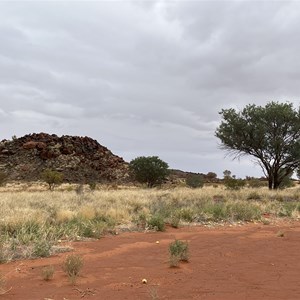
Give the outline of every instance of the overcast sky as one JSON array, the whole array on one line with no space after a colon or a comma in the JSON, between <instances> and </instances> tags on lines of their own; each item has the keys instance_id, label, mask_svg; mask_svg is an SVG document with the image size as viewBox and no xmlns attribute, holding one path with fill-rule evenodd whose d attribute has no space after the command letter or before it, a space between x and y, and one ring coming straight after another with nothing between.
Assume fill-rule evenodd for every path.
<instances>
[{"instance_id":1,"label":"overcast sky","mask_svg":"<svg viewBox=\"0 0 300 300\"><path fill-rule=\"evenodd\" d=\"M239 109L250 103L263 105L272 100L292 102L299 106L300 84L300 2L278 1L116 1L106 1L0 1L0 119L1 133L0 140L35 132L88 136L93 138L127 161L139 156L157 155L168 163L171 168L205 173L212 171L221 176L224 170L229 169L240 178L246 175L263 176L262 170L249 159L243 158L239 161L232 161L221 148L214 132L220 121L219 110L231 107Z\"/></svg>"}]
</instances>

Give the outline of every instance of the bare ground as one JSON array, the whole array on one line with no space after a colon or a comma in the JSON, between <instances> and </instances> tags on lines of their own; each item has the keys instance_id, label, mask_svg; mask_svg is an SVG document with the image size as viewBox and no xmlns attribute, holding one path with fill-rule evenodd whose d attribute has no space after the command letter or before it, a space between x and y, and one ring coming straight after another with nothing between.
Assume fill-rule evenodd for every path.
<instances>
[{"instance_id":1,"label":"bare ground","mask_svg":"<svg viewBox=\"0 0 300 300\"><path fill-rule=\"evenodd\" d=\"M117 236L107 236L97 241L81 242L76 242L72 244L75 253L83 256L84 266L75 286L70 283L61 266L65 257L70 253L63 253L53 257L43 259L18 261L0 265L0 272L6 277L7 283L6 287L12 289L0 298L9 300L13 299L38 300L52 299L58 300L95 299L202 299L239 300L246 299L250 300L267 299L300 299L300 222L287 222L274 225L250 224L241 226L209 228L201 227L185 227L178 229L168 228L166 232L130 233L124 233ZM168 245L175 239L188 240L190 250L190 263L181 263L179 268L170 268L168 258ZM49 281L43 281L41 274L42 267L53 264L55 271L54 278ZM279 231L284 233L283 237L277 236ZM142 283L143 278L147 279L147 284Z\"/></svg>"}]
</instances>

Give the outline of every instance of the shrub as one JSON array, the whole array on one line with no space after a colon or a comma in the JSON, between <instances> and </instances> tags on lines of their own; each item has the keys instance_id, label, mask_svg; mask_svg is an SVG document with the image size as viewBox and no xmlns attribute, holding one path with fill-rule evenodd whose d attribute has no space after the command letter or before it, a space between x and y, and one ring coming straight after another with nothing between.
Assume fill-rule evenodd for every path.
<instances>
[{"instance_id":1,"label":"shrub","mask_svg":"<svg viewBox=\"0 0 300 300\"><path fill-rule=\"evenodd\" d=\"M194 214L195 214L193 210L194 209L188 208L182 208L180 211L180 218L185 221L188 222L192 222L194 219Z\"/></svg>"},{"instance_id":2,"label":"shrub","mask_svg":"<svg viewBox=\"0 0 300 300\"><path fill-rule=\"evenodd\" d=\"M48 281L52 279L54 275L54 267L52 266L46 266L42 268L42 273L41 271L42 278L46 281Z\"/></svg>"},{"instance_id":3,"label":"shrub","mask_svg":"<svg viewBox=\"0 0 300 300\"><path fill-rule=\"evenodd\" d=\"M204 179L202 175L198 174L191 174L187 176L185 181L187 186L193 188L202 188L204 185Z\"/></svg>"},{"instance_id":4,"label":"shrub","mask_svg":"<svg viewBox=\"0 0 300 300\"><path fill-rule=\"evenodd\" d=\"M74 284L75 284L80 271L83 266L83 260L81 256L73 254L74 255L68 255L65 260L63 264L63 268L64 272L68 275L69 279L73 285Z\"/></svg>"},{"instance_id":5,"label":"shrub","mask_svg":"<svg viewBox=\"0 0 300 300\"><path fill-rule=\"evenodd\" d=\"M251 188L258 188L266 186L266 183L258 179L253 178L253 179L248 180L248 186Z\"/></svg>"},{"instance_id":6,"label":"shrub","mask_svg":"<svg viewBox=\"0 0 300 300\"><path fill-rule=\"evenodd\" d=\"M178 228L180 223L181 218L180 215L180 211L175 211L171 216L170 223L173 228Z\"/></svg>"},{"instance_id":7,"label":"shrub","mask_svg":"<svg viewBox=\"0 0 300 300\"><path fill-rule=\"evenodd\" d=\"M163 217L160 215L153 215L148 221L148 225L151 226L149 227L158 231L164 231L165 229L165 223Z\"/></svg>"},{"instance_id":8,"label":"shrub","mask_svg":"<svg viewBox=\"0 0 300 300\"><path fill-rule=\"evenodd\" d=\"M188 251L189 251L188 243L179 240L175 240L175 241L169 244L169 248L170 264L171 267L177 267L180 261L188 261L189 259Z\"/></svg>"},{"instance_id":9,"label":"shrub","mask_svg":"<svg viewBox=\"0 0 300 300\"><path fill-rule=\"evenodd\" d=\"M239 190L244 187L246 183L245 181L241 179L237 179L232 177L227 177L229 178L224 179L224 184L227 189L232 190Z\"/></svg>"},{"instance_id":10,"label":"shrub","mask_svg":"<svg viewBox=\"0 0 300 300\"><path fill-rule=\"evenodd\" d=\"M41 175L43 180L49 185L49 190L53 190L55 186L61 184L63 180L63 174L60 173L56 171L54 171L50 169L47 169L43 171Z\"/></svg>"},{"instance_id":11,"label":"shrub","mask_svg":"<svg viewBox=\"0 0 300 300\"><path fill-rule=\"evenodd\" d=\"M141 183L146 183L149 188L155 187L154 186L162 183L166 178L169 173L168 164L160 159L156 156L152 156L148 157L138 157L132 160L129 165L129 170L132 177L137 181Z\"/></svg>"},{"instance_id":12,"label":"shrub","mask_svg":"<svg viewBox=\"0 0 300 300\"><path fill-rule=\"evenodd\" d=\"M256 192L252 192L250 193L249 193L248 197L247 195L247 200L261 200L261 196Z\"/></svg>"},{"instance_id":13,"label":"shrub","mask_svg":"<svg viewBox=\"0 0 300 300\"><path fill-rule=\"evenodd\" d=\"M231 213L232 217L234 220L247 221L256 220L261 218L261 212L258 206L254 205L250 203L241 203L237 202L228 207L229 212Z\"/></svg>"},{"instance_id":14,"label":"shrub","mask_svg":"<svg viewBox=\"0 0 300 300\"><path fill-rule=\"evenodd\" d=\"M52 247L50 242L44 239L39 239L34 243L33 252L34 256L39 257L46 257L50 256L50 252L51 248Z\"/></svg>"}]
</instances>

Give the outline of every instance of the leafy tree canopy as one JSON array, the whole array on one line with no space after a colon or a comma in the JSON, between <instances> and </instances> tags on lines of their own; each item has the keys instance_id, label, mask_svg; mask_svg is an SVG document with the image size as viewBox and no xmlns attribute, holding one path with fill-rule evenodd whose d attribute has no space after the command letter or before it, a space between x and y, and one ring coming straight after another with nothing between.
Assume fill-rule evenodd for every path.
<instances>
[{"instance_id":1,"label":"leafy tree canopy","mask_svg":"<svg viewBox=\"0 0 300 300\"><path fill-rule=\"evenodd\" d=\"M223 119L215 134L221 140L222 148L229 151L235 158L244 155L250 155L254 157L263 170L268 179L270 189L278 189L285 177L290 175L300 164L300 109L294 109L293 104L287 103L270 102L265 106L247 105L243 110L237 111L234 109L223 109L220 113Z\"/></svg>"},{"instance_id":2,"label":"leafy tree canopy","mask_svg":"<svg viewBox=\"0 0 300 300\"><path fill-rule=\"evenodd\" d=\"M160 184L164 181L169 173L168 164L156 156L151 156L147 157L141 156L143 157L138 157L132 160L129 165L129 169L131 174L135 180L141 183L146 183L148 187L152 188L154 185Z\"/></svg>"}]
</instances>

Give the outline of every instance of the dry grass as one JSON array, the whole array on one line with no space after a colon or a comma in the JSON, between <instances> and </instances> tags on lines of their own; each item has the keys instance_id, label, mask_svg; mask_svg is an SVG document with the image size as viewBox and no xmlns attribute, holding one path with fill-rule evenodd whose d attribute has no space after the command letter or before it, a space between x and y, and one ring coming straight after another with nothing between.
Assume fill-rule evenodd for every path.
<instances>
[{"instance_id":1,"label":"dry grass","mask_svg":"<svg viewBox=\"0 0 300 300\"><path fill-rule=\"evenodd\" d=\"M49 245L55 245L59 239L72 240L84 237L98 238L108 232L113 232L116 228L147 229L150 221L154 218L162 219L166 223L172 224L176 227L188 223L227 222L265 220L262 216L268 214L275 218L286 217L296 219L300 218L300 198L299 187L276 191L270 191L266 188L252 189L248 188L238 191L230 191L221 186L216 187L208 186L201 189L191 189L183 187L168 189L144 189L129 187L97 186L97 190L91 190L88 185L83 186L81 194L76 193L76 185L63 185L52 192L48 191L45 184L8 184L0 189L1 194L0 203L0 227L1 241L0 258L2 262L24 256L31 257L37 240L42 241L49 241ZM38 246L38 250L48 250L50 255L52 251L46 243Z\"/></svg>"}]
</instances>

